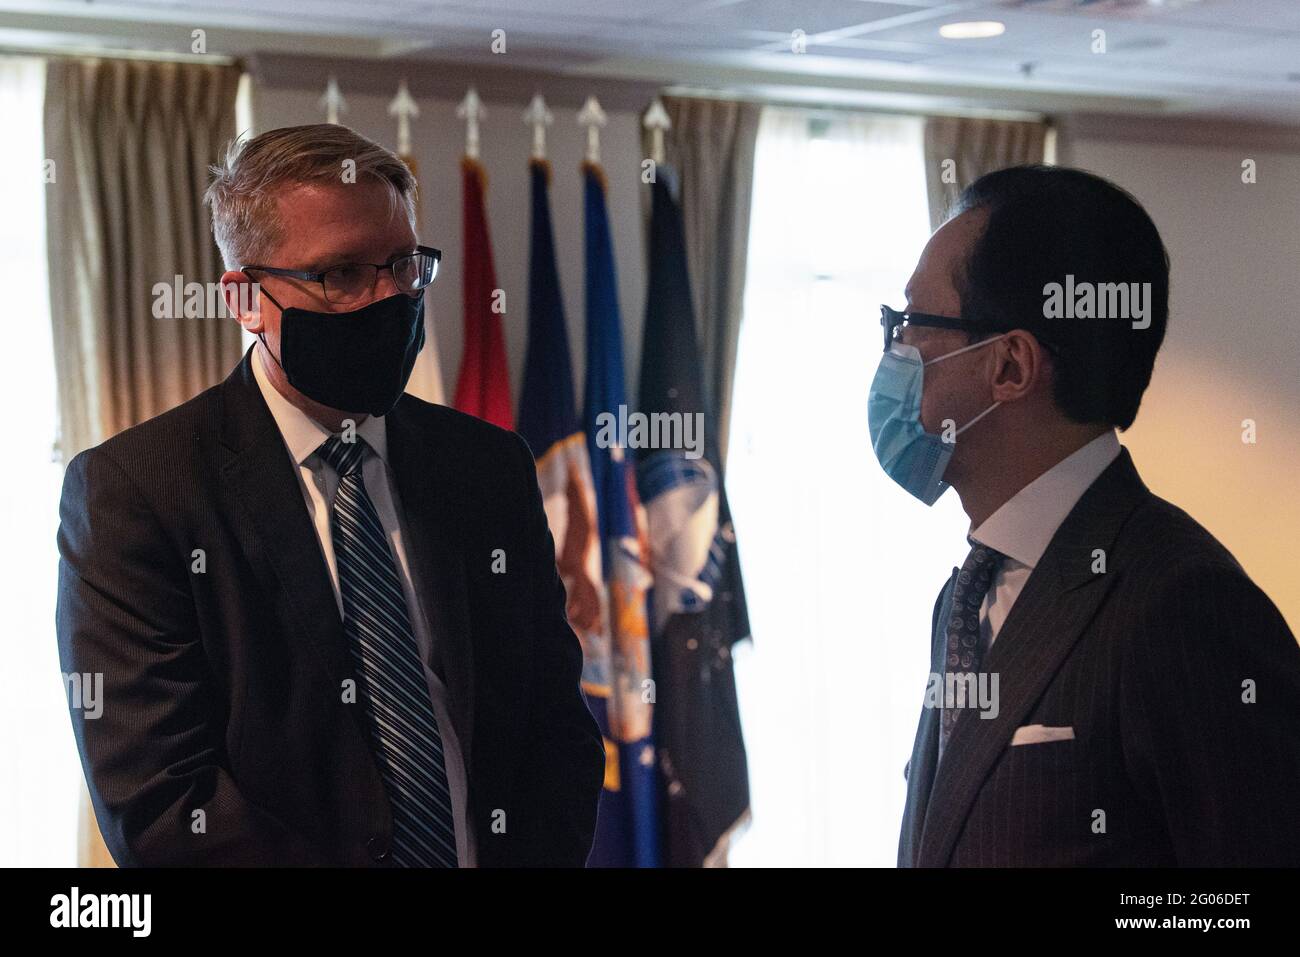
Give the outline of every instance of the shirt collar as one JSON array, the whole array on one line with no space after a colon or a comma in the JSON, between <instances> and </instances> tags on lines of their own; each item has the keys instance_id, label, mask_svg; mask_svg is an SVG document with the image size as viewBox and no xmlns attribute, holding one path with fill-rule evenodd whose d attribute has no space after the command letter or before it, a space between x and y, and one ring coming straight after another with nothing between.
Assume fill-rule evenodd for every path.
<instances>
[{"instance_id":1,"label":"shirt collar","mask_svg":"<svg viewBox=\"0 0 1300 957\"><path fill-rule=\"evenodd\" d=\"M1120 453L1121 447L1114 429L1109 429L1060 461L1021 489L969 534L975 540L1032 569L1037 565L1056 531L1084 493Z\"/></svg>"},{"instance_id":2,"label":"shirt collar","mask_svg":"<svg viewBox=\"0 0 1300 957\"><path fill-rule=\"evenodd\" d=\"M260 350L255 350L256 355L253 361L254 377L294 462L301 466L332 433L290 402L271 383L264 367ZM386 429L384 416L367 416L356 428L356 432L382 461L386 461Z\"/></svg>"}]
</instances>

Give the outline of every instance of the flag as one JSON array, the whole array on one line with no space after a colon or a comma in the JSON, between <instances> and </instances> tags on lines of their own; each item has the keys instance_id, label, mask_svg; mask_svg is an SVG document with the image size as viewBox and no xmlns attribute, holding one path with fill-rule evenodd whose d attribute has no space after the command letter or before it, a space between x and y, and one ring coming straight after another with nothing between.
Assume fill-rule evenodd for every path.
<instances>
[{"instance_id":1,"label":"flag","mask_svg":"<svg viewBox=\"0 0 1300 957\"><path fill-rule=\"evenodd\" d=\"M504 294L496 282L485 208L486 173L477 160L467 156L462 159L463 213L463 293L464 347L453 404L456 408L508 429L514 428L501 314L504 310Z\"/></svg>"},{"instance_id":2,"label":"flag","mask_svg":"<svg viewBox=\"0 0 1300 957\"><path fill-rule=\"evenodd\" d=\"M637 484L646 510L654 586L651 605L652 655L658 698L656 731L663 798L664 856L668 866L699 866L725 859L728 841L749 819L748 771L737 702L730 647L750 633L734 533L721 476L716 425L704 393L681 215L667 183L672 171L660 165L653 185L648 285L638 411L652 423L663 423L649 433L679 437L683 447L638 449Z\"/></svg>"},{"instance_id":3,"label":"flag","mask_svg":"<svg viewBox=\"0 0 1300 957\"><path fill-rule=\"evenodd\" d=\"M602 574L606 589L610 644L609 683L605 689L589 694L588 701L604 735L606 748L606 779L600 802L591 866L657 867L660 859L656 759L652 726L655 692L652 682L646 602L650 579L644 535L644 513L637 498L634 471L625 448L606 440L610 430L602 425L607 416L620 417L626 410L621 318L606 204L604 174L597 165L583 164L585 205L586 371L584 418L596 500Z\"/></svg>"},{"instance_id":4,"label":"flag","mask_svg":"<svg viewBox=\"0 0 1300 957\"><path fill-rule=\"evenodd\" d=\"M528 298L528 338L517 428L534 452L547 519L555 541L557 566L566 591L568 620L582 644L584 662L582 686L587 695L608 695L610 654L600 550L596 527L596 504L585 434L577 411L567 331L558 278L548 194L550 170L544 159L530 161L532 201Z\"/></svg>"},{"instance_id":5,"label":"flag","mask_svg":"<svg viewBox=\"0 0 1300 957\"><path fill-rule=\"evenodd\" d=\"M426 291L423 318L426 332L425 345L417 359L405 391L426 401L438 404L446 404L441 371L440 358L430 300ZM418 164L413 155L399 152L398 156L406 165L418 183ZM420 236L420 200L417 186L416 201L416 234Z\"/></svg>"}]
</instances>

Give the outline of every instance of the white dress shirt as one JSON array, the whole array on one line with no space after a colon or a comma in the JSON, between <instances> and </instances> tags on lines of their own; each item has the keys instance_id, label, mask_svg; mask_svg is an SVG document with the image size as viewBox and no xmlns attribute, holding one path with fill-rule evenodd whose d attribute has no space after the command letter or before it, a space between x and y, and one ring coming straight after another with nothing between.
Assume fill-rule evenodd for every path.
<instances>
[{"instance_id":1,"label":"white dress shirt","mask_svg":"<svg viewBox=\"0 0 1300 957\"><path fill-rule=\"evenodd\" d=\"M475 841L467 820L466 779L462 750L448 710L446 688L433 667L433 641L425 611L419 597L424 590L416 586L403 544L404 522L394 480L387 463L387 437L384 417L368 416L356 428L356 433L374 451L363 458L362 478L397 561L397 568L444 747L445 766L451 799L459 865L472 868L476 863ZM307 511L315 527L317 539L330 574L340 620L343 609L330 523L331 509L339 482L338 474L315 451L332 434L291 403L269 382L259 348L253 363L255 379L277 425L296 471Z\"/></svg>"},{"instance_id":2,"label":"white dress shirt","mask_svg":"<svg viewBox=\"0 0 1300 957\"><path fill-rule=\"evenodd\" d=\"M1084 493L1122 451L1116 433L1112 428L1081 447L1022 488L969 534L971 538L1005 554L981 607L980 623L985 648L990 647L1030 575L1037 565L1056 531Z\"/></svg>"}]
</instances>

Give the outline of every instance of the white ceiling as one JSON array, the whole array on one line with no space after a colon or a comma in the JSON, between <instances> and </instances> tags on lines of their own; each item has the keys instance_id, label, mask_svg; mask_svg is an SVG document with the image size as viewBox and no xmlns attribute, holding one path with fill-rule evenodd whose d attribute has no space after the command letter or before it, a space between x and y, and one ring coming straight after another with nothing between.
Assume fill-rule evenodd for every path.
<instances>
[{"instance_id":1,"label":"white ceiling","mask_svg":"<svg viewBox=\"0 0 1300 957\"><path fill-rule=\"evenodd\" d=\"M573 75L597 75L792 99L915 107L936 104L1046 110L1070 107L1221 116L1300 124L1300 0L0 0L0 48L101 47L187 52L194 28L205 29L208 53L235 55L288 53L322 56L479 61ZM989 19L1005 22L1005 34L986 40L945 40L937 33L941 23ZM505 30L506 54L494 55L489 48L492 30ZM1108 52L1092 53L1093 30L1104 29ZM807 52L791 51L794 30L805 31Z\"/></svg>"}]
</instances>

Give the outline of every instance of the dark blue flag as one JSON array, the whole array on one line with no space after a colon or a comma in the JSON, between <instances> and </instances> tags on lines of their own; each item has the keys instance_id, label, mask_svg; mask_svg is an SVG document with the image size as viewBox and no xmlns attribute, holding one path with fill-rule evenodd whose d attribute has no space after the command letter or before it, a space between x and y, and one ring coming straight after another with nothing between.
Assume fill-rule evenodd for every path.
<instances>
[{"instance_id":1,"label":"dark blue flag","mask_svg":"<svg viewBox=\"0 0 1300 957\"><path fill-rule=\"evenodd\" d=\"M566 591L566 617L582 645L584 661L582 686L589 698L607 698L610 684L610 644L600 546L596 526L596 505L585 433L576 406L569 344L556 263L549 199L550 167L543 159L530 162L532 201L528 299L528 341L517 428L534 452L548 522L555 542L557 567Z\"/></svg>"},{"instance_id":2,"label":"dark blue flag","mask_svg":"<svg viewBox=\"0 0 1300 957\"><path fill-rule=\"evenodd\" d=\"M650 581L643 515L637 496L635 476L619 423L627 420L621 324L615 268L607 214L603 171L591 164L584 164L586 316L587 357L584 419L597 507L597 524L607 602L609 645L608 686L600 693L587 692L589 703L606 739L606 782L601 798L594 846L589 862L592 866L657 867L660 860L657 781L653 726L655 690L652 680L646 601Z\"/></svg>"}]
</instances>

